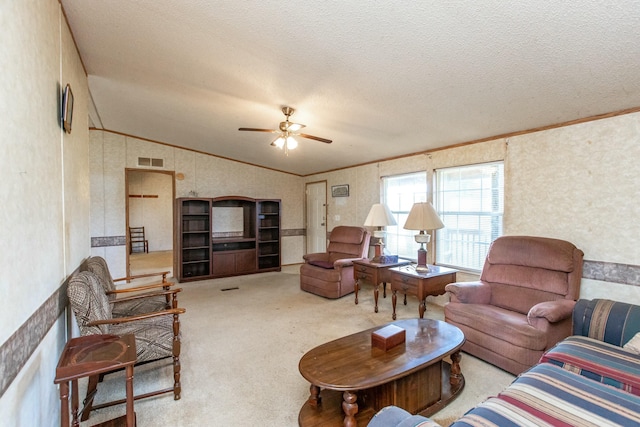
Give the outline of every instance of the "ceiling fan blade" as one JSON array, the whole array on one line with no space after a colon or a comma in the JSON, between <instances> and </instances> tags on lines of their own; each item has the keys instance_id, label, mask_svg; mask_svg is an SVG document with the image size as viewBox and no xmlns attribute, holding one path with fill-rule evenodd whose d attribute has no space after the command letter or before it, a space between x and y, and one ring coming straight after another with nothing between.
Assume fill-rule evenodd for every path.
<instances>
[{"instance_id":1,"label":"ceiling fan blade","mask_svg":"<svg viewBox=\"0 0 640 427\"><path fill-rule=\"evenodd\" d=\"M242 131L252 131L263 132L274 133L278 133L281 132L276 130L270 129L251 128L250 128L240 128L237 130Z\"/></svg>"},{"instance_id":2,"label":"ceiling fan blade","mask_svg":"<svg viewBox=\"0 0 640 427\"><path fill-rule=\"evenodd\" d=\"M299 133L298 135L302 137L315 140L329 144L330 143L332 143L332 140L327 139L311 135L307 134Z\"/></svg>"}]
</instances>

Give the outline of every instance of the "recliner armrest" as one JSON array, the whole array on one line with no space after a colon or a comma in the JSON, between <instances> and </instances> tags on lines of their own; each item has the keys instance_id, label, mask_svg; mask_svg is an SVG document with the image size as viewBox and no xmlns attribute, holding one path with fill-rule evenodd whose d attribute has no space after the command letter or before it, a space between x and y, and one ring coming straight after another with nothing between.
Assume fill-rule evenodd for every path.
<instances>
[{"instance_id":1,"label":"recliner armrest","mask_svg":"<svg viewBox=\"0 0 640 427\"><path fill-rule=\"evenodd\" d=\"M562 299L561 300L549 301L539 303L533 306L529 311L527 315L527 320L530 325L536 327L537 319L544 318L550 323L556 323L560 321L571 317L576 302L572 300Z\"/></svg>"},{"instance_id":2,"label":"recliner armrest","mask_svg":"<svg viewBox=\"0 0 640 427\"><path fill-rule=\"evenodd\" d=\"M329 253L309 253L303 255L303 259L307 262L312 261L329 261Z\"/></svg>"},{"instance_id":3,"label":"recliner armrest","mask_svg":"<svg viewBox=\"0 0 640 427\"><path fill-rule=\"evenodd\" d=\"M451 283L445 286L445 291L449 292L451 302L456 302L472 304L489 304L491 297L491 288L489 284L481 281L474 282L461 282Z\"/></svg>"},{"instance_id":4,"label":"recliner armrest","mask_svg":"<svg viewBox=\"0 0 640 427\"><path fill-rule=\"evenodd\" d=\"M343 259L339 259L334 261L334 268L341 268L353 265L353 261L361 260L364 258L345 258Z\"/></svg>"}]
</instances>

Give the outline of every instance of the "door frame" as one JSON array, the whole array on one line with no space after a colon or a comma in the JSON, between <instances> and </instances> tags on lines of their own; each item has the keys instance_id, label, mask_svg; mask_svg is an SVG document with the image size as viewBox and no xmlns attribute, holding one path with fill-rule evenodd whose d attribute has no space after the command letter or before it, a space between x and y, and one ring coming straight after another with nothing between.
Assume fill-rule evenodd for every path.
<instances>
[{"instance_id":1,"label":"door frame","mask_svg":"<svg viewBox=\"0 0 640 427\"><path fill-rule=\"evenodd\" d=\"M125 178L124 182L125 188L125 228L126 246L125 250L126 258L126 276L131 277L130 266L130 258L129 249L130 245L129 226L129 173L132 172L159 173L169 175L171 178L172 193L170 205L172 222L172 251L175 251L174 237L176 232L175 228L174 203L176 192L175 171L161 170L157 170L142 168L125 168Z\"/></svg>"},{"instance_id":2,"label":"door frame","mask_svg":"<svg viewBox=\"0 0 640 427\"><path fill-rule=\"evenodd\" d=\"M305 239L304 252L308 253L309 225L309 213L307 212L307 208L309 204L310 197L308 191L308 187L311 185L321 184L324 183L325 189L325 199L323 203L324 207L324 238L326 242L327 238L328 211L327 186L327 180L322 180L318 181L309 182L305 183L305 201L304 205L305 219ZM326 244L325 249L326 251Z\"/></svg>"}]
</instances>

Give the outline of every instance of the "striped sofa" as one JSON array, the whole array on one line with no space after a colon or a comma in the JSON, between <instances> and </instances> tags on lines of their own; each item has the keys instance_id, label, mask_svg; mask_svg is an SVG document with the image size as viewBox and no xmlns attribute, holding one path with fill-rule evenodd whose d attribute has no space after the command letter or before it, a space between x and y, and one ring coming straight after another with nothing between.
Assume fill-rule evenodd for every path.
<instances>
[{"instance_id":1,"label":"striped sofa","mask_svg":"<svg viewBox=\"0 0 640 427\"><path fill-rule=\"evenodd\" d=\"M573 311L573 335L560 342L544 354L538 364L520 375L506 389L473 408L453 423L451 427L494 426L621 426L640 425L640 306L603 299L577 301ZM438 425L424 417L414 416L397 407L388 407L380 411L371 421L368 427L398 426L409 427Z\"/></svg>"}]
</instances>

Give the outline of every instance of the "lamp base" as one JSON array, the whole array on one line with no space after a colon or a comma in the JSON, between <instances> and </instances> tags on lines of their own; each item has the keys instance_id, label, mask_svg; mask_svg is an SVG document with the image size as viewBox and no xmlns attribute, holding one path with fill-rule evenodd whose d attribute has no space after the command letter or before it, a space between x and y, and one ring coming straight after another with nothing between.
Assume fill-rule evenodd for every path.
<instances>
[{"instance_id":1,"label":"lamp base","mask_svg":"<svg viewBox=\"0 0 640 427\"><path fill-rule=\"evenodd\" d=\"M421 246L422 247L418 250L417 265L415 268L416 272L423 273L430 272L429 268L427 264L427 250L425 249Z\"/></svg>"},{"instance_id":2,"label":"lamp base","mask_svg":"<svg viewBox=\"0 0 640 427\"><path fill-rule=\"evenodd\" d=\"M380 261L382 253L382 244L380 243L374 244L375 252L374 258L371 259L372 262L376 263L380 263Z\"/></svg>"},{"instance_id":3,"label":"lamp base","mask_svg":"<svg viewBox=\"0 0 640 427\"><path fill-rule=\"evenodd\" d=\"M427 273L431 270L429 268L426 264L424 265L417 264L415 268L415 271L419 273Z\"/></svg>"}]
</instances>

